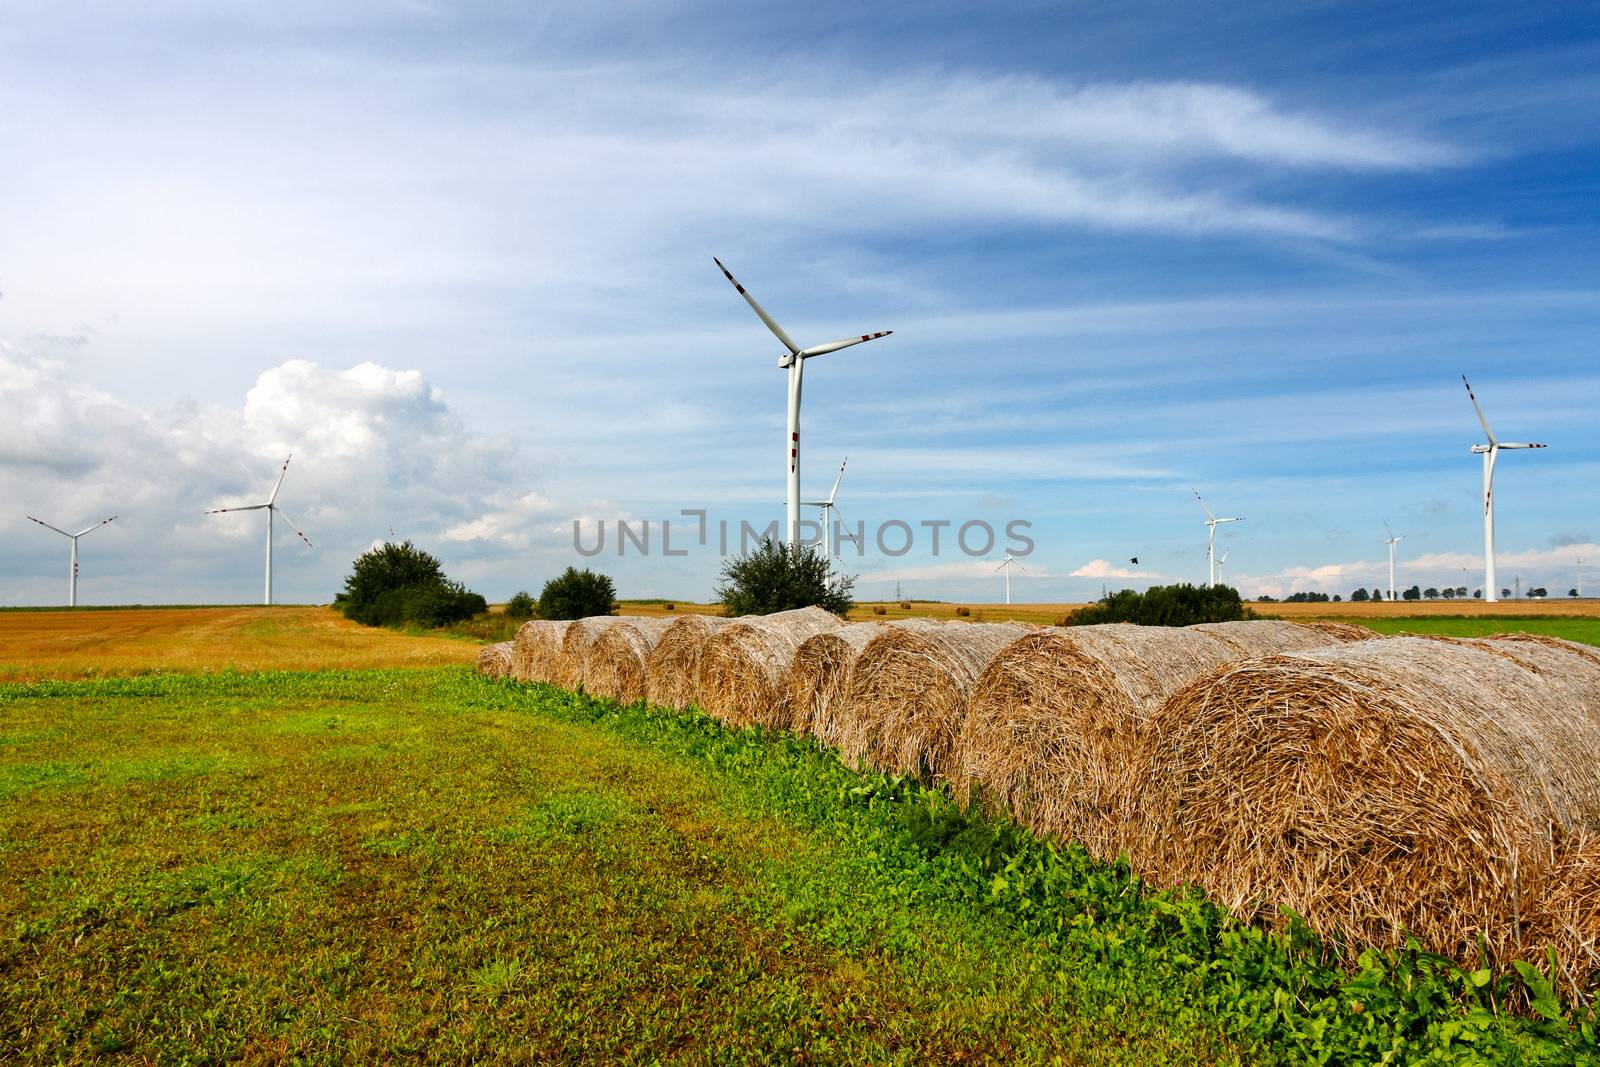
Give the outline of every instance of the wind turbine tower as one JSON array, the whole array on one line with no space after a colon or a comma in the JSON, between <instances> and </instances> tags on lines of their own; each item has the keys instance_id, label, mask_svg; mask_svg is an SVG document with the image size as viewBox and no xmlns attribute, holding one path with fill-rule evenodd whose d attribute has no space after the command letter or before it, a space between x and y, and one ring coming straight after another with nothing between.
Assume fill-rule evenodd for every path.
<instances>
[{"instance_id":1,"label":"wind turbine tower","mask_svg":"<svg viewBox=\"0 0 1600 1067\"><path fill-rule=\"evenodd\" d=\"M819 507L822 514L822 544L825 558L829 563L830 569L835 549L833 541L833 528L835 513L837 511L836 496L845 471L848 456L841 463L834 485L825 500L804 502L809 506ZM845 534L846 539L850 534Z\"/></svg>"},{"instance_id":2,"label":"wind turbine tower","mask_svg":"<svg viewBox=\"0 0 1600 1067\"><path fill-rule=\"evenodd\" d=\"M113 516L82 530L74 535L30 515L30 520L68 538L70 543L69 597L68 606L76 606L79 567L78 562L78 540L83 536L114 521L117 516Z\"/></svg>"},{"instance_id":3,"label":"wind turbine tower","mask_svg":"<svg viewBox=\"0 0 1600 1067\"><path fill-rule=\"evenodd\" d=\"M264 604L272 605L273 573L273 533L275 513L281 513L282 509L276 503L292 454L282 464L279 477L267 501L260 504L210 509L205 514L215 514L244 511L263 510L267 512L267 531L265 557L265 583ZM308 548L313 546L306 536L285 513L285 522Z\"/></svg>"},{"instance_id":4,"label":"wind turbine tower","mask_svg":"<svg viewBox=\"0 0 1600 1067\"><path fill-rule=\"evenodd\" d=\"M1496 602L1499 598L1495 564L1494 524L1494 505L1492 491L1494 469L1499 451L1506 449L1534 449L1547 447L1539 443L1510 443L1498 441L1486 419L1465 375L1463 381L1487 438L1487 443L1472 446L1471 453L1483 455L1483 489L1485 552L1484 601Z\"/></svg>"},{"instance_id":5,"label":"wind turbine tower","mask_svg":"<svg viewBox=\"0 0 1600 1067\"><path fill-rule=\"evenodd\" d=\"M788 371L786 452L787 474L786 539L791 548L798 548L800 541L800 413L804 362L808 359L837 351L861 343L891 335L892 331L881 331L844 339L801 350L777 323L771 318L719 260L714 257L715 264L763 322L788 351L778 357L778 366Z\"/></svg>"},{"instance_id":6,"label":"wind turbine tower","mask_svg":"<svg viewBox=\"0 0 1600 1067\"><path fill-rule=\"evenodd\" d=\"M1008 606L1012 604L1011 583L1011 568L1015 567L1025 573L1029 573L1009 552L1005 558L995 570L1004 572L1005 580L1005 602Z\"/></svg>"},{"instance_id":7,"label":"wind turbine tower","mask_svg":"<svg viewBox=\"0 0 1600 1067\"><path fill-rule=\"evenodd\" d=\"M1214 549L1214 543L1216 528L1219 524L1244 521L1244 517L1216 517L1196 489L1194 491L1197 499L1207 514L1206 524L1208 531L1207 560L1208 566L1208 577L1207 586L1212 588L1216 583L1216 561Z\"/></svg>"},{"instance_id":8,"label":"wind turbine tower","mask_svg":"<svg viewBox=\"0 0 1600 1067\"><path fill-rule=\"evenodd\" d=\"M1388 584L1389 600L1393 602L1396 598L1395 557L1395 546L1404 539L1405 535L1396 536L1385 519L1384 526L1389 535L1385 542L1388 547L1389 561L1389 580Z\"/></svg>"}]
</instances>

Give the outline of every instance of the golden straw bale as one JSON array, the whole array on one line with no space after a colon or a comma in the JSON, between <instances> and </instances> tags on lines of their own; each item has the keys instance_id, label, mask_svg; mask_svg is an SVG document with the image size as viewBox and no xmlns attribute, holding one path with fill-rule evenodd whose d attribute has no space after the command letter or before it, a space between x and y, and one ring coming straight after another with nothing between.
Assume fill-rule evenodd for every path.
<instances>
[{"instance_id":1,"label":"golden straw bale","mask_svg":"<svg viewBox=\"0 0 1600 1067\"><path fill-rule=\"evenodd\" d=\"M1529 893L1525 913L1529 927L1525 941L1528 946L1554 945L1557 949L1556 986L1564 1001L1581 1004L1595 999L1596 976L1600 974L1600 836L1581 835L1558 848L1555 859L1543 883ZM1542 965L1548 961L1529 952Z\"/></svg>"},{"instance_id":2,"label":"golden straw bale","mask_svg":"<svg viewBox=\"0 0 1600 1067\"><path fill-rule=\"evenodd\" d=\"M1284 620L1263 619L1199 624L1186 628L1208 634L1233 647L1241 659L1323 647L1378 637L1375 632L1364 628L1335 623L1327 624L1307 624Z\"/></svg>"},{"instance_id":3,"label":"golden straw bale","mask_svg":"<svg viewBox=\"0 0 1600 1067\"><path fill-rule=\"evenodd\" d=\"M602 633L626 622L622 617L607 615L583 618L570 623L563 634L560 655L552 683L571 690L576 691L584 687L586 658L589 647Z\"/></svg>"},{"instance_id":4,"label":"golden straw bale","mask_svg":"<svg viewBox=\"0 0 1600 1067\"><path fill-rule=\"evenodd\" d=\"M616 625L605 629L595 637L585 653L583 675L584 688L591 694L629 704L644 698L646 690L646 660L666 630L679 620L659 617L621 617Z\"/></svg>"},{"instance_id":5,"label":"golden straw bale","mask_svg":"<svg viewBox=\"0 0 1600 1067\"><path fill-rule=\"evenodd\" d=\"M850 672L861 651L869 641L891 627L918 629L945 625L933 619L908 618L891 622L871 622L855 623L808 638L796 651L789 674L789 710L792 726L796 732L807 733L828 745L837 746L843 721L840 714L848 688Z\"/></svg>"},{"instance_id":6,"label":"golden straw bale","mask_svg":"<svg viewBox=\"0 0 1600 1067\"><path fill-rule=\"evenodd\" d=\"M512 658L513 642L508 641L488 645L480 648L476 660L476 668L477 672L493 679L503 679L510 674Z\"/></svg>"},{"instance_id":7,"label":"golden straw bale","mask_svg":"<svg viewBox=\"0 0 1600 1067\"><path fill-rule=\"evenodd\" d=\"M1431 948L1471 962L1480 935L1501 960L1520 951L1530 896L1546 885L1557 848L1569 837L1600 830L1600 664L1539 644L1398 637L1248 661L1216 672L1173 696L1152 719L1133 798L1136 867L1160 881L1196 883L1230 908L1248 915L1286 905L1319 930L1360 944L1397 945L1409 930Z\"/></svg>"},{"instance_id":8,"label":"golden straw bale","mask_svg":"<svg viewBox=\"0 0 1600 1067\"><path fill-rule=\"evenodd\" d=\"M686 615L673 620L650 653L646 662L646 699L652 704L677 710L699 703L697 680L700 658L705 643L714 632L734 622L731 618L701 615Z\"/></svg>"},{"instance_id":9,"label":"golden straw bale","mask_svg":"<svg viewBox=\"0 0 1600 1067\"><path fill-rule=\"evenodd\" d=\"M514 635L511 675L515 680L548 683L556 678L561 658L561 644L569 621L532 620L521 624Z\"/></svg>"},{"instance_id":10,"label":"golden straw bale","mask_svg":"<svg viewBox=\"0 0 1600 1067\"><path fill-rule=\"evenodd\" d=\"M1507 632L1488 635L1481 639L1488 642L1509 642L1513 648L1519 645L1537 645L1559 650L1600 665L1600 647L1547 635L1519 632Z\"/></svg>"},{"instance_id":11,"label":"golden straw bale","mask_svg":"<svg viewBox=\"0 0 1600 1067\"><path fill-rule=\"evenodd\" d=\"M1356 624L1343 623L1326 620L1307 620L1299 624L1322 632L1339 639L1336 643L1349 643L1355 641L1376 639L1381 636L1378 632L1367 627Z\"/></svg>"},{"instance_id":12,"label":"golden straw bale","mask_svg":"<svg viewBox=\"0 0 1600 1067\"><path fill-rule=\"evenodd\" d=\"M868 641L853 665L834 740L846 760L852 764L917 775L931 782L945 782L959 761L957 748L966 718L968 695L989 661L1004 648L1030 632L1029 626L1000 623L951 624L928 628L894 627Z\"/></svg>"},{"instance_id":13,"label":"golden straw bale","mask_svg":"<svg viewBox=\"0 0 1600 1067\"><path fill-rule=\"evenodd\" d=\"M838 617L819 607L809 607L762 616L747 617L716 631L704 645L698 666L697 684L700 707L718 719L733 726L760 724L775 729L789 729L788 702L788 674L795 652L805 640L819 633L840 629L844 624Z\"/></svg>"},{"instance_id":14,"label":"golden straw bale","mask_svg":"<svg viewBox=\"0 0 1600 1067\"><path fill-rule=\"evenodd\" d=\"M1201 628L1100 624L1043 629L1014 642L991 661L974 690L960 745L961 764L952 780L959 800L968 801L976 791L990 810L1007 811L1035 831L1081 841L1093 855L1111 860L1126 849L1125 831L1130 765L1142 739L1143 724L1169 695L1211 670L1242 658L1236 646Z\"/></svg>"}]
</instances>

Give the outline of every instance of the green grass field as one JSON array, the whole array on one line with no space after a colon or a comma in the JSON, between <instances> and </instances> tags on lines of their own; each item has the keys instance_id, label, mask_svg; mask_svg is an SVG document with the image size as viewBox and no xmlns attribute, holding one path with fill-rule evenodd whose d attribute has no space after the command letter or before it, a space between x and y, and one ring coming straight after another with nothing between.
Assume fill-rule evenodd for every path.
<instances>
[{"instance_id":1,"label":"green grass field","mask_svg":"<svg viewBox=\"0 0 1600 1067\"><path fill-rule=\"evenodd\" d=\"M1387 635L1408 633L1423 634L1438 634L1461 637L1479 637L1494 633L1519 631L1557 637L1600 646L1600 619L1539 617L1434 617L1376 618L1363 618L1352 621Z\"/></svg>"},{"instance_id":2,"label":"green grass field","mask_svg":"<svg viewBox=\"0 0 1600 1067\"><path fill-rule=\"evenodd\" d=\"M153 676L0 686L0 1021L0 1060L30 1062L86 1061L114 1051L136 1061L522 1061L1190 1063L1361 1062L1565 1062L1596 1055L1593 1018L1530 1021L1497 1009L1527 992L1512 979L1483 981L1418 953L1365 957L1351 974L1321 965L1315 945L1239 927L1194 898L1145 892L1123 875L999 825L967 820L944 798L891 779L854 773L809 743L537 688L490 683L457 666L425 669Z\"/></svg>"}]
</instances>

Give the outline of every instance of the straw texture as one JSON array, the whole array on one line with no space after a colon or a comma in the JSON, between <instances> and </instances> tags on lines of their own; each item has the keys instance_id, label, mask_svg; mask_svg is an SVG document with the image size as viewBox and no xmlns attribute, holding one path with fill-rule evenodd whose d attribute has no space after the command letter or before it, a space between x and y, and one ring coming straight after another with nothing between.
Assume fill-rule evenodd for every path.
<instances>
[{"instance_id":1,"label":"straw texture","mask_svg":"<svg viewBox=\"0 0 1600 1067\"><path fill-rule=\"evenodd\" d=\"M1248 915L1288 905L1318 929L1366 944L1398 945L1408 929L1433 948L1470 962L1480 935L1501 958L1518 953L1532 900L1543 891L1565 840L1600 828L1600 666L1584 655L1534 642L1441 640L1401 637L1255 660L1216 672L1175 695L1150 722L1150 743L1137 774L1135 866L1159 880L1197 883L1229 907Z\"/></svg>"},{"instance_id":2,"label":"straw texture","mask_svg":"<svg viewBox=\"0 0 1600 1067\"><path fill-rule=\"evenodd\" d=\"M646 699L652 704L677 710L699 703L698 674L700 659L705 643L716 631L735 622L732 618L700 615L687 615L674 619L666 629L646 660Z\"/></svg>"},{"instance_id":3,"label":"straw texture","mask_svg":"<svg viewBox=\"0 0 1600 1067\"><path fill-rule=\"evenodd\" d=\"M554 682L560 665L562 640L569 622L559 621L531 620L520 625L514 636L511 675L515 680L543 683Z\"/></svg>"},{"instance_id":4,"label":"straw texture","mask_svg":"<svg viewBox=\"0 0 1600 1067\"><path fill-rule=\"evenodd\" d=\"M573 621L567 627L562 638L560 655L552 683L576 691L584 687L585 679L586 656L591 643L605 631L625 623L624 619L614 616L596 616Z\"/></svg>"},{"instance_id":5,"label":"straw texture","mask_svg":"<svg viewBox=\"0 0 1600 1067\"><path fill-rule=\"evenodd\" d=\"M856 659L867 643L890 627L909 629L924 629L945 625L935 620L914 618L884 622L855 623L808 638L796 651L789 673L789 711L793 730L814 736L827 745L838 746L844 718L841 714L848 689L850 674Z\"/></svg>"},{"instance_id":6,"label":"straw texture","mask_svg":"<svg viewBox=\"0 0 1600 1067\"><path fill-rule=\"evenodd\" d=\"M845 759L858 767L871 766L900 773L915 774L931 782L945 782L958 761L957 748L966 718L968 697L984 668L999 651L1030 632L1028 627L1015 624L955 623L929 628L892 627L872 638L856 656L834 741Z\"/></svg>"},{"instance_id":7,"label":"straw texture","mask_svg":"<svg viewBox=\"0 0 1600 1067\"><path fill-rule=\"evenodd\" d=\"M583 667L583 680L586 691L594 695L628 704L644 699L646 692L646 660L668 628L681 620L655 617L626 617L618 620L618 624L602 630L588 646Z\"/></svg>"},{"instance_id":8,"label":"straw texture","mask_svg":"<svg viewBox=\"0 0 1600 1067\"><path fill-rule=\"evenodd\" d=\"M1199 624L1184 628L1210 635L1233 647L1241 659L1323 647L1352 641L1378 638L1376 632L1365 628L1336 623L1301 623L1283 620L1250 620Z\"/></svg>"},{"instance_id":9,"label":"straw texture","mask_svg":"<svg viewBox=\"0 0 1600 1067\"><path fill-rule=\"evenodd\" d=\"M845 626L838 617L821 608L809 607L739 620L716 631L704 645L698 666L697 684L700 707L721 721L737 726L760 724L775 729L790 729L788 673L796 651L805 640L820 633L838 630Z\"/></svg>"},{"instance_id":10,"label":"straw texture","mask_svg":"<svg viewBox=\"0 0 1600 1067\"><path fill-rule=\"evenodd\" d=\"M513 643L508 641L485 646L479 650L476 660L476 668L479 673L496 680L506 678L511 674Z\"/></svg>"}]
</instances>

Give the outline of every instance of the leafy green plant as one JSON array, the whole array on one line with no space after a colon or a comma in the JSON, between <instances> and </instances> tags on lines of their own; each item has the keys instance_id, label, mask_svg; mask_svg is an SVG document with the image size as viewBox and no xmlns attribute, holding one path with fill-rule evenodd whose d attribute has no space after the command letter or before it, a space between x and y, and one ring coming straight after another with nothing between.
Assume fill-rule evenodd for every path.
<instances>
[{"instance_id":1,"label":"leafy green plant","mask_svg":"<svg viewBox=\"0 0 1600 1067\"><path fill-rule=\"evenodd\" d=\"M1184 583L1166 586L1153 586L1141 593L1130 590L1123 590L1102 598L1096 603L1077 610L1068 616L1068 624L1075 625L1126 622L1144 625L1183 626L1201 623L1231 621L1252 618L1254 613L1244 605L1236 589L1222 585L1206 587Z\"/></svg>"},{"instance_id":2,"label":"leafy green plant","mask_svg":"<svg viewBox=\"0 0 1600 1067\"><path fill-rule=\"evenodd\" d=\"M817 605L843 617L852 609L854 577L831 574L827 558L809 546L792 547L768 538L751 551L724 564L715 597L729 615L765 614Z\"/></svg>"},{"instance_id":3,"label":"leafy green plant","mask_svg":"<svg viewBox=\"0 0 1600 1067\"><path fill-rule=\"evenodd\" d=\"M611 614L615 597L615 589L611 578L586 569L580 570L570 566L561 575L546 582L538 600L538 616L547 620L571 620Z\"/></svg>"},{"instance_id":4,"label":"leafy green plant","mask_svg":"<svg viewBox=\"0 0 1600 1067\"><path fill-rule=\"evenodd\" d=\"M369 625L438 627L466 619L488 609L484 598L445 576L440 561L408 540L399 544L387 542L362 554L356 559L335 604L349 619Z\"/></svg>"},{"instance_id":5,"label":"leafy green plant","mask_svg":"<svg viewBox=\"0 0 1600 1067\"><path fill-rule=\"evenodd\" d=\"M504 611L508 617L516 619L527 619L533 617L537 609L537 603L530 593L526 591L518 591L506 603Z\"/></svg>"}]
</instances>

